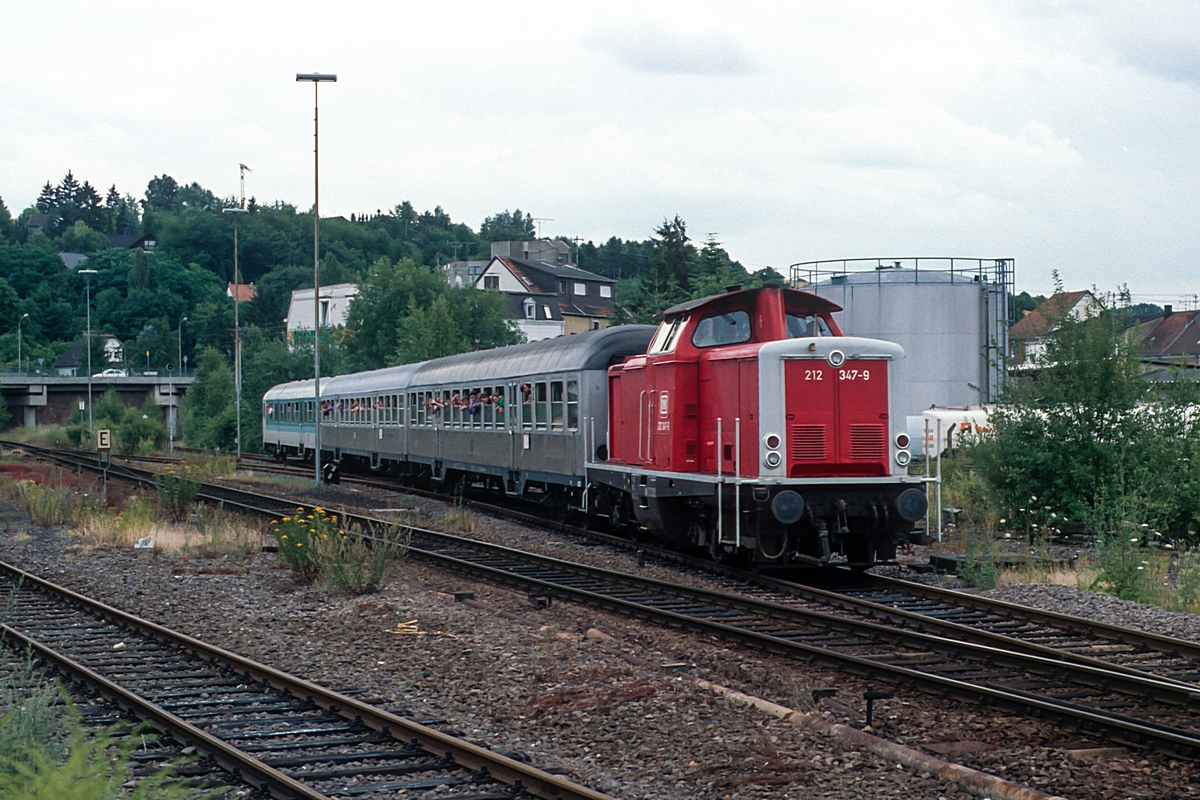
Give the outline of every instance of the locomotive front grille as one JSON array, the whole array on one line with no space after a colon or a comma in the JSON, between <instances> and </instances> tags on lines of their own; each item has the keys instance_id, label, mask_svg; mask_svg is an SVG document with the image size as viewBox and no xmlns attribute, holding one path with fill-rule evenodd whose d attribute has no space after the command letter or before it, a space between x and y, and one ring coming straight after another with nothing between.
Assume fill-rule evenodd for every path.
<instances>
[{"instance_id":1,"label":"locomotive front grille","mask_svg":"<svg viewBox=\"0 0 1200 800\"><path fill-rule=\"evenodd\" d=\"M853 460L878 460L886 457L887 445L885 426L872 424L850 425L850 455Z\"/></svg>"},{"instance_id":2,"label":"locomotive front grille","mask_svg":"<svg viewBox=\"0 0 1200 800\"><path fill-rule=\"evenodd\" d=\"M818 424L791 425L789 436L789 447L791 460L824 460L827 456L826 426Z\"/></svg>"}]
</instances>

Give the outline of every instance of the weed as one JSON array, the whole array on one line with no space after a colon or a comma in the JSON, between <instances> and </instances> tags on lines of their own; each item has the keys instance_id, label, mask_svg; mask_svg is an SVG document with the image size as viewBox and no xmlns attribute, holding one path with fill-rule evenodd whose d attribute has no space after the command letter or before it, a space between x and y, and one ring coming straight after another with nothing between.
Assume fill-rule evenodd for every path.
<instances>
[{"instance_id":1,"label":"weed","mask_svg":"<svg viewBox=\"0 0 1200 800\"><path fill-rule=\"evenodd\" d=\"M34 524L44 526L63 525L72 519L73 494L69 488L52 486L36 483L30 479L16 483L17 501L20 506L30 517Z\"/></svg>"},{"instance_id":2,"label":"weed","mask_svg":"<svg viewBox=\"0 0 1200 800\"><path fill-rule=\"evenodd\" d=\"M1195 613L1200 611L1200 548L1193 548L1180 554L1174 565L1174 580L1173 605L1177 610Z\"/></svg>"},{"instance_id":3,"label":"weed","mask_svg":"<svg viewBox=\"0 0 1200 800\"><path fill-rule=\"evenodd\" d=\"M967 533L964 550L957 563L957 574L965 585L987 590L995 588L997 581L996 545L990 536L981 536L974 533Z\"/></svg>"},{"instance_id":4,"label":"weed","mask_svg":"<svg viewBox=\"0 0 1200 800\"><path fill-rule=\"evenodd\" d=\"M182 463L178 467L168 466L158 475L157 484L159 502L164 513L171 519L177 522L182 522L188 519L199 491L200 484L198 470L187 463Z\"/></svg>"},{"instance_id":5,"label":"weed","mask_svg":"<svg viewBox=\"0 0 1200 800\"><path fill-rule=\"evenodd\" d=\"M349 532L340 531L334 534L323 534L313 540L311 554L322 582L329 591L357 595L376 591L400 562L406 557L411 536L411 529L397 525L374 531L368 536L356 525L352 525Z\"/></svg>"},{"instance_id":6,"label":"weed","mask_svg":"<svg viewBox=\"0 0 1200 800\"><path fill-rule=\"evenodd\" d=\"M1100 590L1126 600L1144 603L1161 604L1163 599L1160 587L1165 582L1156 578L1156 573L1165 571L1163 559L1155 557L1145 546L1145 538L1150 533L1145 526L1135 526L1131 523L1122 523L1112 532L1097 538L1095 550L1100 572L1088 588L1093 591Z\"/></svg>"}]
</instances>

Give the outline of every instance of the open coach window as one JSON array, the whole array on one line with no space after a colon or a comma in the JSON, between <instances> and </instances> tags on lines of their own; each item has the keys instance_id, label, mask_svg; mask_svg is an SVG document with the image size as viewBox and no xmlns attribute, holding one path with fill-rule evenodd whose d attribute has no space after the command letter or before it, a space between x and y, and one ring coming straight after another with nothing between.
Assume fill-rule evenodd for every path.
<instances>
[{"instance_id":1,"label":"open coach window","mask_svg":"<svg viewBox=\"0 0 1200 800\"><path fill-rule=\"evenodd\" d=\"M829 336L833 335L824 319L818 315L789 312L786 314L788 337L795 338Z\"/></svg>"},{"instance_id":2,"label":"open coach window","mask_svg":"<svg viewBox=\"0 0 1200 800\"><path fill-rule=\"evenodd\" d=\"M744 309L703 316L698 323L692 337L692 344L700 348L741 343L749 341L751 337L750 316Z\"/></svg>"}]
</instances>

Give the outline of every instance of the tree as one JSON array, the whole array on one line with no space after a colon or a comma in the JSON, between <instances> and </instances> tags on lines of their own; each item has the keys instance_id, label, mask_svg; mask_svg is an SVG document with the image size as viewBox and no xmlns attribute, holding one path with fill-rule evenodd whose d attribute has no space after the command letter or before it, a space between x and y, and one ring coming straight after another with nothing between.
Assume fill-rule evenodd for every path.
<instances>
[{"instance_id":1,"label":"tree","mask_svg":"<svg viewBox=\"0 0 1200 800\"><path fill-rule=\"evenodd\" d=\"M184 440L192 447L235 449L236 413L234 391L234 377L228 362L220 352L212 348L206 348L199 356L196 377L180 404L181 433Z\"/></svg>"},{"instance_id":2,"label":"tree","mask_svg":"<svg viewBox=\"0 0 1200 800\"><path fill-rule=\"evenodd\" d=\"M380 258L371 266L368 276L359 287L359 293L350 303L347 316L346 337L347 355L351 369L375 369L393 362L399 346L399 325L402 315L399 311L413 308L428 308L436 298L450 289L443 276L429 267L419 266L409 258L393 262Z\"/></svg>"},{"instance_id":3,"label":"tree","mask_svg":"<svg viewBox=\"0 0 1200 800\"><path fill-rule=\"evenodd\" d=\"M116 429L115 435L118 448L125 452L146 452L161 448L168 438L168 432L164 423L162 412L155 402L152 396L148 396L140 409L128 408Z\"/></svg>"},{"instance_id":4,"label":"tree","mask_svg":"<svg viewBox=\"0 0 1200 800\"><path fill-rule=\"evenodd\" d=\"M686 224L677 214L673 220L664 220L663 224L654 231L657 237L653 242L651 258L652 272L656 273L655 282L661 284L672 281L686 292L689 288L691 267L695 254L695 249L689 244L690 240L686 234Z\"/></svg>"},{"instance_id":5,"label":"tree","mask_svg":"<svg viewBox=\"0 0 1200 800\"><path fill-rule=\"evenodd\" d=\"M507 210L486 218L481 225L479 235L481 239L488 242L495 241L521 241L534 239L536 228L534 220L530 214L523 214L518 208L511 212Z\"/></svg>"},{"instance_id":6,"label":"tree","mask_svg":"<svg viewBox=\"0 0 1200 800\"><path fill-rule=\"evenodd\" d=\"M418 306L415 297L410 297L407 313L400 321L396 332L397 348L389 361L393 364L407 364L460 353L467 350L467 340L454 316L448 299L444 293L427 306Z\"/></svg>"},{"instance_id":7,"label":"tree","mask_svg":"<svg viewBox=\"0 0 1200 800\"><path fill-rule=\"evenodd\" d=\"M79 219L69 228L65 229L59 238L59 246L63 252L81 253L88 254L109 248L108 239L101 233L90 227L83 219Z\"/></svg>"},{"instance_id":8,"label":"tree","mask_svg":"<svg viewBox=\"0 0 1200 800\"><path fill-rule=\"evenodd\" d=\"M175 179L165 173L160 176L156 176L149 181L143 202L143 206L146 211L171 211L177 208L177 199L179 192L179 185Z\"/></svg>"},{"instance_id":9,"label":"tree","mask_svg":"<svg viewBox=\"0 0 1200 800\"><path fill-rule=\"evenodd\" d=\"M11 214L4 202L0 197L0 245L13 240L13 224Z\"/></svg>"}]
</instances>

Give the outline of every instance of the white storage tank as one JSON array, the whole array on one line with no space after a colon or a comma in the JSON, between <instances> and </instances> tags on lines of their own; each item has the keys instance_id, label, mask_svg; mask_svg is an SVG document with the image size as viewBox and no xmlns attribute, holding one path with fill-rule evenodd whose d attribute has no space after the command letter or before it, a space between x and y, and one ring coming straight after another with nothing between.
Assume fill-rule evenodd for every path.
<instances>
[{"instance_id":1,"label":"white storage tank","mask_svg":"<svg viewBox=\"0 0 1200 800\"><path fill-rule=\"evenodd\" d=\"M1013 287L1014 267L1012 259L909 258L844 260L800 263L791 267L793 285L838 303L844 309L834 315L844 334L877 338L901 344L905 353L903 386L894 387L902 414L919 415L929 407L972 406L995 401L1004 377L1005 355L1008 351L1009 297Z\"/></svg>"}]
</instances>

